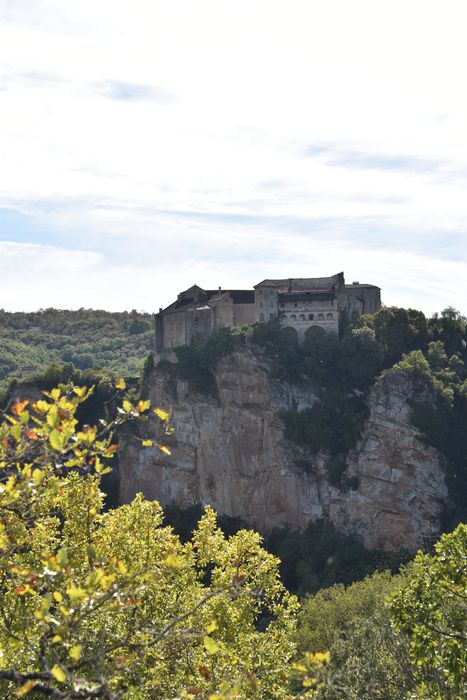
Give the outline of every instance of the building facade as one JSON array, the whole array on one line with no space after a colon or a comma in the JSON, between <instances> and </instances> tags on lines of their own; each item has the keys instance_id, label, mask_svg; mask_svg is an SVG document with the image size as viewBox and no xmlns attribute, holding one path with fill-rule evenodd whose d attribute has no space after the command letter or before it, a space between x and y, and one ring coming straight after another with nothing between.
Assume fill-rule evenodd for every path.
<instances>
[{"instance_id":1,"label":"building facade","mask_svg":"<svg viewBox=\"0 0 467 700\"><path fill-rule=\"evenodd\" d=\"M299 341L303 341L309 328L319 327L327 331L339 333L339 322L344 314L349 318L366 313L374 313L381 308L380 287L356 282L346 285L343 272L328 277L310 278L266 279L255 286L255 318L257 322L266 322L277 317L282 328L290 328L296 331Z\"/></svg>"},{"instance_id":2,"label":"building facade","mask_svg":"<svg viewBox=\"0 0 467 700\"><path fill-rule=\"evenodd\" d=\"M381 308L380 287L356 282L346 285L343 272L329 277L311 278L267 279L254 286L254 290L206 290L196 285L179 294L176 301L155 315L156 335L156 352L167 351L180 346L189 344L192 340L206 338L221 328L258 322L262 324L278 317L281 328L292 328L302 343L309 329L318 327L330 332L338 333L340 320L344 314L349 318L366 313L375 313Z\"/></svg>"},{"instance_id":3,"label":"building facade","mask_svg":"<svg viewBox=\"0 0 467 700\"><path fill-rule=\"evenodd\" d=\"M205 290L195 285L179 294L176 301L155 315L156 339L156 352L160 352L184 345L190 344L192 340L206 338L221 328L245 324L252 325L255 321L254 290L222 290L219 286L218 290Z\"/></svg>"}]
</instances>

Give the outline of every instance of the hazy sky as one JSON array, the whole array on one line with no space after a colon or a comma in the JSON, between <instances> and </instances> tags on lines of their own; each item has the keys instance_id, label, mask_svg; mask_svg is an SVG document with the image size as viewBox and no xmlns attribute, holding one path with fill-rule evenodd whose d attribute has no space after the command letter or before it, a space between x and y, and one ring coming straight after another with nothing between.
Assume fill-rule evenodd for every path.
<instances>
[{"instance_id":1,"label":"hazy sky","mask_svg":"<svg viewBox=\"0 0 467 700\"><path fill-rule=\"evenodd\" d=\"M267 277L324 276L344 270L347 280L379 284L385 304L411 306L429 312L453 305L467 315L467 43L465 39L467 4L462 0L0 0L0 307L11 310L45 307L155 310L170 303L177 292L196 283L203 287L247 288Z\"/></svg>"}]
</instances>

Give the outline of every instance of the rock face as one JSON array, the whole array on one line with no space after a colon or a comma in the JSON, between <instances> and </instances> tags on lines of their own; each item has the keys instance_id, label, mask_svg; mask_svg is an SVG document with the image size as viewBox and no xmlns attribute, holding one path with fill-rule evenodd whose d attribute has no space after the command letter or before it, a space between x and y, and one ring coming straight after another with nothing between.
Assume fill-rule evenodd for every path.
<instances>
[{"instance_id":1,"label":"rock face","mask_svg":"<svg viewBox=\"0 0 467 700\"><path fill-rule=\"evenodd\" d=\"M362 537L366 547L392 550L402 547L414 549L438 532L438 517L448 498L439 456L435 449L424 445L410 421L410 400L419 400L411 379L389 373L376 383L369 396L370 415L360 443L348 457L348 475L358 477L358 489L344 491L330 485L326 478L324 455L312 456L288 442L284 437L280 411L296 406L299 411L310 406L318 399L310 391L270 379L265 361L247 349L225 357L216 370L217 399L191 393L186 382L174 378L170 372L155 370L150 385L150 399L154 405L172 409L174 436L163 440L173 453L168 458L156 448L142 448L140 442L129 436L124 439L119 459L120 501L129 502L139 490L148 498L185 507L196 502L210 503L219 513L240 517L251 526L264 532L287 525L298 529L319 518L330 519L339 530ZM157 421L149 419L140 437L157 437ZM304 457L310 467L306 473L297 463Z\"/></svg>"}]
</instances>

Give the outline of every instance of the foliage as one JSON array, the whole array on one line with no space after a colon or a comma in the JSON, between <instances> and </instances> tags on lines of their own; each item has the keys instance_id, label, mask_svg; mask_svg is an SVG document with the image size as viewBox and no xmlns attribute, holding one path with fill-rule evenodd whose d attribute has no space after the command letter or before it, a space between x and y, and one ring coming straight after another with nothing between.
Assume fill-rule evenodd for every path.
<instances>
[{"instance_id":1,"label":"foliage","mask_svg":"<svg viewBox=\"0 0 467 700\"><path fill-rule=\"evenodd\" d=\"M31 371L41 373L51 364L71 363L77 369L98 368L115 374L136 377L140 374L141 358L152 349L154 340L152 316L134 311L114 313L103 311L81 309L76 311L48 309L35 312L11 313L0 310L0 387L15 377L26 377Z\"/></svg>"},{"instance_id":2,"label":"foliage","mask_svg":"<svg viewBox=\"0 0 467 700\"><path fill-rule=\"evenodd\" d=\"M407 572L393 576L387 571L375 573L361 581L346 587L340 584L324 589L304 600L299 616L298 639L299 650L303 653L316 652L323 649L330 650L330 662L328 666L325 682L316 696L328 700L342 699L357 700L398 700L409 695L414 686L413 672L408 653L408 641L405 635L396 633L391 627L386 600L388 596L405 584L408 578Z\"/></svg>"},{"instance_id":3,"label":"foliage","mask_svg":"<svg viewBox=\"0 0 467 700\"><path fill-rule=\"evenodd\" d=\"M378 550L368 551L360 540L355 537L338 532L330 521L318 520L300 531L287 528L276 528L265 538L265 547L281 560L280 571L285 586L291 591L303 595L337 583L349 584L361 579L377 570L386 569L397 570L401 564L409 560L409 552L402 551L391 554Z\"/></svg>"},{"instance_id":4,"label":"foliage","mask_svg":"<svg viewBox=\"0 0 467 700\"><path fill-rule=\"evenodd\" d=\"M244 345L246 339L250 334L250 326L238 326L227 328L223 328L205 339L194 339L190 345L175 348L178 363L176 367L177 373L183 378L189 381L194 391L206 394L215 394L215 385L214 372L218 363L222 358L231 353L237 348Z\"/></svg>"},{"instance_id":5,"label":"foliage","mask_svg":"<svg viewBox=\"0 0 467 700\"><path fill-rule=\"evenodd\" d=\"M467 696L467 525L462 524L452 533L443 535L435 547L435 554L431 556L420 552L414 562L409 583L393 597L391 607L391 618L396 629L408 635L410 642L410 654L415 666L417 689L416 697L425 699L432 698L461 699Z\"/></svg>"},{"instance_id":6,"label":"foliage","mask_svg":"<svg viewBox=\"0 0 467 700\"><path fill-rule=\"evenodd\" d=\"M365 421L368 416L368 410L363 398L354 395L343 396L337 391L325 393L323 400L316 401L312 407L301 411L294 409L282 412L281 416L285 426L285 437L299 445L307 448L314 454L324 450L330 457L327 463L328 477L331 484L338 486L345 486L342 476L346 468L346 456L350 450L354 448L363 428Z\"/></svg>"},{"instance_id":7,"label":"foliage","mask_svg":"<svg viewBox=\"0 0 467 700\"><path fill-rule=\"evenodd\" d=\"M133 404L125 398L113 422L96 427L79 427L75 412L93 391L71 386L64 390L54 389L34 403L17 401L0 425L0 574L0 693L5 697L19 696L63 698L207 698L236 697L267 698L284 696L289 661L295 648L292 641L296 604L279 581L276 558L262 550L258 534L242 531L227 539L217 527L215 513L208 507L190 542L183 544L170 528L162 526L162 509L139 496L130 504L103 513L100 479L116 449L111 431L132 419L144 420L150 409L148 400ZM163 424L169 414L155 409ZM259 619L267 619L268 624L258 627ZM123 380L116 385L123 391Z\"/></svg>"}]
</instances>

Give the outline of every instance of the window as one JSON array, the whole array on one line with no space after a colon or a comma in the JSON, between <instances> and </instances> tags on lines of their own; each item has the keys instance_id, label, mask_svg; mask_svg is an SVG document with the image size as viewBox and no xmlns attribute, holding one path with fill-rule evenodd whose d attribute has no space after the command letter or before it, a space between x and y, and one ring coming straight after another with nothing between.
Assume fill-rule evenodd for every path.
<instances>
[{"instance_id":1,"label":"window","mask_svg":"<svg viewBox=\"0 0 467 700\"><path fill-rule=\"evenodd\" d=\"M323 313L319 313L317 317L318 320L324 320L324 317Z\"/></svg>"},{"instance_id":2,"label":"window","mask_svg":"<svg viewBox=\"0 0 467 700\"><path fill-rule=\"evenodd\" d=\"M269 314L269 318L271 321L274 317L274 313L270 312Z\"/></svg>"},{"instance_id":3,"label":"window","mask_svg":"<svg viewBox=\"0 0 467 700\"><path fill-rule=\"evenodd\" d=\"M314 314L309 314L308 317L309 320L314 320Z\"/></svg>"},{"instance_id":4,"label":"window","mask_svg":"<svg viewBox=\"0 0 467 700\"><path fill-rule=\"evenodd\" d=\"M297 307L297 303L294 303L294 307Z\"/></svg>"},{"instance_id":5,"label":"window","mask_svg":"<svg viewBox=\"0 0 467 700\"><path fill-rule=\"evenodd\" d=\"M295 321L296 319L296 315L294 314L291 315L291 320Z\"/></svg>"},{"instance_id":6,"label":"window","mask_svg":"<svg viewBox=\"0 0 467 700\"><path fill-rule=\"evenodd\" d=\"M264 313L260 313L260 322L264 322Z\"/></svg>"},{"instance_id":7,"label":"window","mask_svg":"<svg viewBox=\"0 0 467 700\"><path fill-rule=\"evenodd\" d=\"M327 313L327 317L326 315L327 320L333 320L333 314L331 313Z\"/></svg>"},{"instance_id":8,"label":"window","mask_svg":"<svg viewBox=\"0 0 467 700\"><path fill-rule=\"evenodd\" d=\"M260 308L263 308L263 303L264 302L260 301Z\"/></svg>"},{"instance_id":9,"label":"window","mask_svg":"<svg viewBox=\"0 0 467 700\"><path fill-rule=\"evenodd\" d=\"M287 315L285 314L281 314L281 320L285 320L287 319Z\"/></svg>"},{"instance_id":10,"label":"window","mask_svg":"<svg viewBox=\"0 0 467 700\"><path fill-rule=\"evenodd\" d=\"M300 316L300 320L305 321L306 319L305 314L301 314Z\"/></svg>"}]
</instances>

